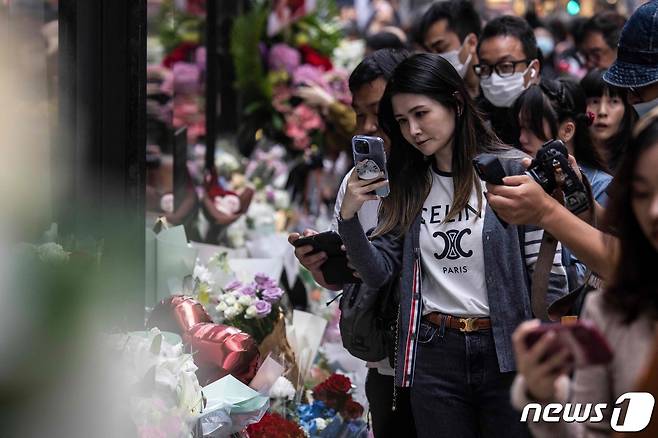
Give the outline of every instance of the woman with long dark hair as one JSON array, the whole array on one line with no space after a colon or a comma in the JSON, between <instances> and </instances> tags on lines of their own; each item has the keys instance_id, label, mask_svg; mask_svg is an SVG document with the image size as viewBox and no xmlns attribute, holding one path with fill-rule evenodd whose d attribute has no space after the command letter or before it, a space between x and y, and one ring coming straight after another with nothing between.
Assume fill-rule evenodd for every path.
<instances>
[{"instance_id":1,"label":"woman with long dark hair","mask_svg":"<svg viewBox=\"0 0 658 438\"><path fill-rule=\"evenodd\" d=\"M596 324L614 351L612 362L604 366L594 366L576 369L571 382L569 376L571 351L567 348L548 354L549 359L543 360L552 346L551 337L545 335L531 348L527 348L524 337L539 325L538 321L525 322L514 334L514 345L519 373L513 389L514 405L521 410L527 403L569 402L572 406L605 403L609 408L603 410L603 418L596 422L564 422L531 424L531 430L536 437L608 436L612 434L610 423L612 408L621 394L637 390L636 383L643 372L651 355L658 315L658 282L654 272L658 264L658 152L658 108L641 119L634 130L635 135L616 175L607 212L607 221L621 242L613 256L617 266L614 274L604 291L591 292L587 297L582 318L591 320Z\"/></svg>"},{"instance_id":2,"label":"woman with long dark hair","mask_svg":"<svg viewBox=\"0 0 658 438\"><path fill-rule=\"evenodd\" d=\"M592 122L591 116L587 114L585 94L579 84L566 78L557 80L543 80L540 84L530 86L515 103L514 108L521 129L519 142L523 150L534 157L544 143L552 139L559 139L564 142L570 154L575 157L581 170L591 186L594 200L604 207L607 202L607 188L612 179L606 164L593 144L589 128ZM574 257L568 249L563 247L562 260L569 278L569 288L573 290L584 282L587 274L587 267Z\"/></svg>"},{"instance_id":3,"label":"woman with long dark hair","mask_svg":"<svg viewBox=\"0 0 658 438\"><path fill-rule=\"evenodd\" d=\"M591 134L592 142L599 154L604 159L612 174L616 170L626 150L631 137L631 131L637 120L637 113L627 100L627 90L613 86L603 81L603 75L606 70L593 69L581 80L580 84L584 91L586 98L587 111L595 117L589 129Z\"/></svg>"},{"instance_id":4,"label":"woman with long dark hair","mask_svg":"<svg viewBox=\"0 0 658 438\"><path fill-rule=\"evenodd\" d=\"M519 161L525 154L502 144L482 121L457 71L441 55L417 54L400 63L389 82L380 104L379 119L392 144L388 165L389 181L370 183L359 180L355 173L350 177L338 220L339 229L351 262L364 282L372 288L399 281L398 341L395 367L397 386L411 387L412 409L419 437L454 436L464 437L499 436L502 429L509 436L522 436L527 432L509 402L509 389L515 371L510 335L516 326L532 316L528 279L537 258L537 241L541 240L542 230L528 226L503 226L488 205L483 187L472 166L473 157L482 152L496 153L508 174L522 173L523 168ZM355 214L364 201L375 198L371 190L389 183L390 195L382 200L377 228L371 241L367 238ZM566 279L557 254L549 283L548 302L566 293Z\"/></svg>"}]
</instances>

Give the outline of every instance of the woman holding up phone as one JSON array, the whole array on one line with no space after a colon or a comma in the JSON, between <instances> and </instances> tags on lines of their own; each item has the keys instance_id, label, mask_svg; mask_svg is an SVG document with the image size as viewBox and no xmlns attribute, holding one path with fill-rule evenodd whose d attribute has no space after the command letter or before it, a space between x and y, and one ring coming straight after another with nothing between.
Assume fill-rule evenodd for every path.
<instances>
[{"instance_id":1,"label":"woman holding up phone","mask_svg":"<svg viewBox=\"0 0 658 438\"><path fill-rule=\"evenodd\" d=\"M356 215L362 203L375 197L371 192L384 182L361 181L355 174L351 175L340 211L338 227L351 263L368 286L378 287L401 276L396 367L396 385L411 388L412 409L419 437L453 436L466 437L499 436L502 429L509 436L524 436L527 431L509 402L509 389L515 374L510 334L519 323L532 317L528 279L533 269L542 230L528 226L503 226L488 206L481 182L472 167L472 160L479 152L497 153L507 174L522 173L521 159L525 155L500 143L478 114L461 78L451 64L439 55L417 54L400 63L389 82L380 104L379 119L392 144L388 167L390 193L381 202L378 225L371 240L366 237ZM557 253L547 296L550 302L566 293L566 277Z\"/></svg>"},{"instance_id":2,"label":"woman holding up phone","mask_svg":"<svg viewBox=\"0 0 658 438\"><path fill-rule=\"evenodd\" d=\"M565 348L545 358L548 349L554 348L555 334L549 332L541 337L532 347L528 347L525 337L541 328L538 321L530 321L521 325L514 334L514 345L519 373L514 385L513 398L515 406L520 410L529 402L606 403L609 408L603 411L604 421L580 423L532 423L530 427L535 437L608 436L612 433L610 422L612 410L618 397L627 392L637 390L636 384L650 357L658 313L658 282L655 276L655 269L658 264L658 172L658 107L639 121L634 130L634 137L617 172L607 210L608 222L614 229L621 242L616 271L604 291L591 292L586 299L582 318L590 320L598 327L615 352L610 364L576 369L571 382L569 378L572 352Z\"/></svg>"}]
</instances>

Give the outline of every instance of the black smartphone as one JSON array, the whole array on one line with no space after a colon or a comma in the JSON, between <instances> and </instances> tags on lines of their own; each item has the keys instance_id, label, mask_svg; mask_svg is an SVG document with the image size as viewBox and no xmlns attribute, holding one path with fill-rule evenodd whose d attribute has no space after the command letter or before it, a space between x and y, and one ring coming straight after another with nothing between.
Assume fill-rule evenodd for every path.
<instances>
[{"instance_id":1,"label":"black smartphone","mask_svg":"<svg viewBox=\"0 0 658 438\"><path fill-rule=\"evenodd\" d=\"M478 176L481 180L492 184L499 185L503 185L503 178L507 176L497 156L485 153L477 155L473 160L473 165Z\"/></svg>"},{"instance_id":2,"label":"black smartphone","mask_svg":"<svg viewBox=\"0 0 658 438\"><path fill-rule=\"evenodd\" d=\"M352 141L352 145L355 169L359 178L363 180L376 180L374 182L384 179L388 179L388 175L386 167L386 157L383 139L378 137L358 135L353 137ZM386 185L375 190L375 194L381 197L386 197L389 193L389 187ZM380 177L380 172L384 172L384 177Z\"/></svg>"},{"instance_id":3,"label":"black smartphone","mask_svg":"<svg viewBox=\"0 0 658 438\"><path fill-rule=\"evenodd\" d=\"M348 260L346 254L341 248L343 243L339 234L333 231L329 231L309 236L302 237L293 242L293 246L298 247L309 245L314 249L308 254L314 254L323 251L327 254L327 259L320 268L326 281L331 284L361 283L360 279L354 276L354 270L348 267Z\"/></svg>"}]
</instances>

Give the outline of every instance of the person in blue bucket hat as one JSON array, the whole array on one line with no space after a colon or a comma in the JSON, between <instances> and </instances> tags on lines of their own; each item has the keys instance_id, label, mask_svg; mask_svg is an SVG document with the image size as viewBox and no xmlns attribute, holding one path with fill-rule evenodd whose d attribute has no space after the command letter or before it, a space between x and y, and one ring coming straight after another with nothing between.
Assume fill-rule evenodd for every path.
<instances>
[{"instance_id":1,"label":"person in blue bucket hat","mask_svg":"<svg viewBox=\"0 0 658 438\"><path fill-rule=\"evenodd\" d=\"M640 117L658 105L658 0L651 0L640 7L632 14L622 30L618 46L617 59L604 75L603 79L612 85L629 89L629 97Z\"/></svg>"}]
</instances>

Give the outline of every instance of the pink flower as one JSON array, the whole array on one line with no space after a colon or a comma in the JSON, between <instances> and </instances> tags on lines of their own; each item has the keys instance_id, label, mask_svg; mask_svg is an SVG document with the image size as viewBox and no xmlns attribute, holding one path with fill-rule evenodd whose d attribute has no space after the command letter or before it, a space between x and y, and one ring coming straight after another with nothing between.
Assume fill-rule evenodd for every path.
<instances>
[{"instance_id":1,"label":"pink flower","mask_svg":"<svg viewBox=\"0 0 658 438\"><path fill-rule=\"evenodd\" d=\"M283 43L272 45L268 55L268 63L271 70L278 71L283 70L291 74L300 65L301 59L300 53L295 49Z\"/></svg>"},{"instance_id":2,"label":"pink flower","mask_svg":"<svg viewBox=\"0 0 658 438\"><path fill-rule=\"evenodd\" d=\"M287 113L291 111L292 107L289 102L289 101L292 96L292 92L290 88L285 85L279 85L274 88L273 92L272 101L272 105L275 109L277 111L281 113Z\"/></svg>"},{"instance_id":3,"label":"pink flower","mask_svg":"<svg viewBox=\"0 0 658 438\"><path fill-rule=\"evenodd\" d=\"M317 67L308 64L304 64L295 69L292 75L292 81L294 85L313 84L320 86L328 92L331 92L329 85L324 76L324 72Z\"/></svg>"},{"instance_id":4,"label":"pink flower","mask_svg":"<svg viewBox=\"0 0 658 438\"><path fill-rule=\"evenodd\" d=\"M179 62L173 65L174 87L175 93L184 94L196 94L200 91L201 77L201 73L196 64L194 64L183 62Z\"/></svg>"}]
</instances>

